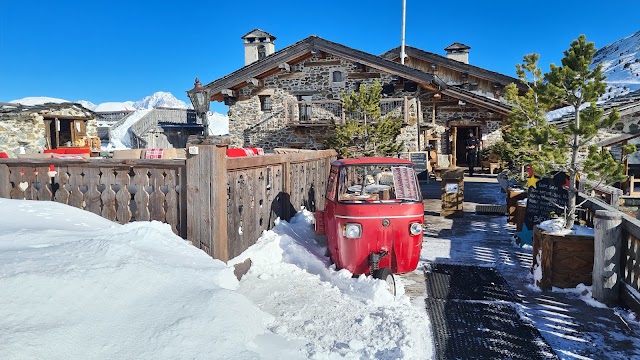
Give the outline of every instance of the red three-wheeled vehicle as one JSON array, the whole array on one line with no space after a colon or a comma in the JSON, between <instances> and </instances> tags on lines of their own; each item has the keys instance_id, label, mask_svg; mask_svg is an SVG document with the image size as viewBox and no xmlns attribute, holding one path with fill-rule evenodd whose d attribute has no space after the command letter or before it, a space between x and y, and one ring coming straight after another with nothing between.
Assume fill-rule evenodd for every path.
<instances>
[{"instance_id":1,"label":"red three-wheeled vehicle","mask_svg":"<svg viewBox=\"0 0 640 360\"><path fill-rule=\"evenodd\" d=\"M410 272L416 269L422 246L424 211L419 183L411 161L397 158L375 157L365 157L354 159L343 159L332 162L326 192L325 210L315 213L316 233L327 237L328 252L332 261L336 264L337 268L349 270L354 275L366 274L386 281L391 292L395 295L395 281L393 274Z\"/></svg>"}]
</instances>

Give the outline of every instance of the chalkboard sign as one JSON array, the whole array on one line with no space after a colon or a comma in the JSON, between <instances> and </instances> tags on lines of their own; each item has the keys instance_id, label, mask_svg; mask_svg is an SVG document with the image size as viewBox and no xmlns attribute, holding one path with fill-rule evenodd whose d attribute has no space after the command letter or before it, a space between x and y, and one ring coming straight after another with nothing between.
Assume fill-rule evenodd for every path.
<instances>
[{"instance_id":1,"label":"chalkboard sign","mask_svg":"<svg viewBox=\"0 0 640 360\"><path fill-rule=\"evenodd\" d=\"M426 152L413 152L409 154L409 159L414 165L415 170L417 174L418 173L423 172L428 170L428 153Z\"/></svg>"},{"instance_id":2,"label":"chalkboard sign","mask_svg":"<svg viewBox=\"0 0 640 360\"><path fill-rule=\"evenodd\" d=\"M563 172L559 172L550 178L543 178L537 181L535 185L528 188L527 203L523 227L524 231L518 234L522 243L533 243L532 236L533 227L538 224L551 218L551 214L554 213L561 216L568 201L568 193L567 188L569 179L567 174Z\"/></svg>"},{"instance_id":3,"label":"chalkboard sign","mask_svg":"<svg viewBox=\"0 0 640 360\"><path fill-rule=\"evenodd\" d=\"M419 151L417 152L413 152L409 153L409 159L413 164L414 169L416 170L416 174L418 174L418 180L426 180L429 175L427 171L428 169L429 154L425 151Z\"/></svg>"}]
</instances>

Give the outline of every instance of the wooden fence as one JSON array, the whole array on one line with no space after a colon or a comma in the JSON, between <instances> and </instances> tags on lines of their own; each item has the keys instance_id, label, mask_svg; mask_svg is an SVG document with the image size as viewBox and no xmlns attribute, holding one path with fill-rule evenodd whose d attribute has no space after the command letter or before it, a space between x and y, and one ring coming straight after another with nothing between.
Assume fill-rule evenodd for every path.
<instances>
[{"instance_id":1,"label":"wooden fence","mask_svg":"<svg viewBox=\"0 0 640 360\"><path fill-rule=\"evenodd\" d=\"M89 211L113 221L122 222L156 220L170 224L174 232L214 257L225 261L238 255L256 241L264 231L272 228L277 217L287 220L303 207L312 211L324 206L324 194L330 162L336 158L336 153L332 150L238 158L226 158L226 145L197 145L197 155L189 155L187 160L39 159L0 159L0 198L56 201Z\"/></svg>"},{"instance_id":2,"label":"wooden fence","mask_svg":"<svg viewBox=\"0 0 640 360\"><path fill-rule=\"evenodd\" d=\"M586 221L587 225L593 227L596 211L603 210L620 214L622 219L621 227L622 227L620 242L620 252L612 252L613 248L608 248L606 252L608 260L613 267L618 273L617 282L619 286L619 299L636 312L640 312L640 274L640 221L619 211L611 206L597 199L580 194L580 202L584 202L582 206L586 211L580 213L581 220ZM594 268L594 275L599 277L603 270ZM596 242L601 241L596 238ZM597 235L598 229L595 230Z\"/></svg>"}]
</instances>

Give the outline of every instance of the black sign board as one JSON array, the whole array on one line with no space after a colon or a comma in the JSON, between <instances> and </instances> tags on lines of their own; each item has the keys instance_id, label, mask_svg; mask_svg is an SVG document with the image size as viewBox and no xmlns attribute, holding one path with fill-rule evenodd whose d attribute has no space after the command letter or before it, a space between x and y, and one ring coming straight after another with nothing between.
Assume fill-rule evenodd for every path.
<instances>
[{"instance_id":1,"label":"black sign board","mask_svg":"<svg viewBox=\"0 0 640 360\"><path fill-rule=\"evenodd\" d=\"M429 161L427 152L413 152L409 154L409 160L414 164L414 168L418 176L418 180L425 180L428 175L427 171L428 169L428 161Z\"/></svg>"},{"instance_id":2,"label":"black sign board","mask_svg":"<svg viewBox=\"0 0 640 360\"><path fill-rule=\"evenodd\" d=\"M534 226L551 218L551 212L561 216L568 201L568 193L567 188L569 176L563 172L559 172L551 178L541 178L535 185L528 187L527 204L524 223L530 231Z\"/></svg>"}]
</instances>

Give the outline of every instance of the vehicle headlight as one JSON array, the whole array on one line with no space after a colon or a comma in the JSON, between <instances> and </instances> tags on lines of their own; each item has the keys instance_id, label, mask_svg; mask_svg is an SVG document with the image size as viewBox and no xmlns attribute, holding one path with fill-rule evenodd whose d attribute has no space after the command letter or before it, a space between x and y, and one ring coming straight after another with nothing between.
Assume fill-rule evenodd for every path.
<instances>
[{"instance_id":1,"label":"vehicle headlight","mask_svg":"<svg viewBox=\"0 0 640 360\"><path fill-rule=\"evenodd\" d=\"M410 226L409 230L411 235L417 235L421 233L422 231L422 224L418 222L413 222L415 223L411 223Z\"/></svg>"},{"instance_id":2,"label":"vehicle headlight","mask_svg":"<svg viewBox=\"0 0 640 360\"><path fill-rule=\"evenodd\" d=\"M362 234L362 228L360 224L350 223L348 223L344 226L343 231L343 235L347 238L360 238Z\"/></svg>"}]
</instances>

